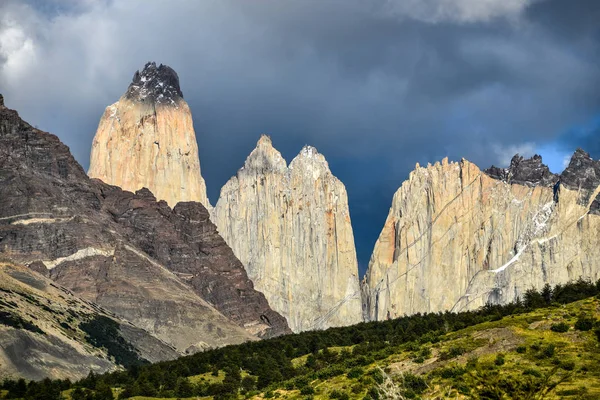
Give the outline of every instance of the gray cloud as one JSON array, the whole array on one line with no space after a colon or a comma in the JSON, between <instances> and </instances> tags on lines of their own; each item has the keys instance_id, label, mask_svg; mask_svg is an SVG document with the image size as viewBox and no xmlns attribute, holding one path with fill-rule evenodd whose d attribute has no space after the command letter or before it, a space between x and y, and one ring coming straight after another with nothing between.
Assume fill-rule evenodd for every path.
<instances>
[{"instance_id":1,"label":"gray cloud","mask_svg":"<svg viewBox=\"0 0 600 400\"><path fill-rule=\"evenodd\" d=\"M315 145L327 157L335 174L347 184L361 265L365 265L389 207L391 196L416 162L432 162L445 156L455 159L465 157L483 165L503 163L512 149L529 149L556 140L573 125L583 124L600 111L600 52L598 24L600 5L594 0L374 0L308 0L289 2L270 0L214 0L165 2L161 0L97 1L54 0L21 2L8 0L0 5L0 89L8 105L19 110L27 120L59 135L69 145L80 162L87 167L91 141L102 111L123 93L134 71L150 60L168 64L179 73L184 94L192 109L199 141L202 166L213 203L222 184L239 168L262 132L271 134L275 144L289 161L305 143Z\"/></svg>"}]
</instances>

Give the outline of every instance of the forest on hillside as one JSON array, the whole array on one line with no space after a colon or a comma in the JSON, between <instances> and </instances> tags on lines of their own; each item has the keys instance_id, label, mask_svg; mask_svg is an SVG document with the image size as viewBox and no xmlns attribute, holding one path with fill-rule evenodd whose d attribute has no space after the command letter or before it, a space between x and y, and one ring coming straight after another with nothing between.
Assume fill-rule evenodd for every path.
<instances>
[{"instance_id":1,"label":"forest on hillside","mask_svg":"<svg viewBox=\"0 0 600 400\"><path fill-rule=\"evenodd\" d=\"M400 352L410 352L413 362L422 363L431 357L432 345L445 340L448 334L471 327L529 313L542 308L559 309L566 304L600 295L600 281L594 283L581 280L568 284L527 291L523 299L506 305L487 305L477 311L418 314L387 321L363 323L352 326L294 334L257 342L251 342L207 351L170 361L148 365L127 354L129 366L126 370L102 375L91 374L86 378L77 382L62 380L34 382L5 380L1 387L4 399L51 400L67 397L73 400L86 400L125 399L137 396L160 398L182 398L198 396L226 399L250 398L259 394L266 398L279 396L278 389L298 392L304 398L314 397L315 391L310 383L316 380L325 381L343 377L358 379L349 392L331 391L328 398L358 398L372 399L387 398L384 392L386 372L369 366ZM526 393L522 390L538 391L548 390L563 376L559 372L568 370L568 366L559 370L560 361L551 376L530 377L529 389L521 387L517 377L502 383L505 393ZM414 374L403 374L404 398L418 398L428 385L424 377ZM594 333L600 342L600 326L594 317L579 317L574 324L574 330ZM470 343L438 349L437 359L450 360L468 352ZM98 341L113 331L99 323L85 325L86 332ZM554 357L555 349L539 345L537 351L534 346L528 350L549 359ZM567 332L572 326L563 322L552 325L551 332ZM441 372L442 376L453 378L467 372L456 368ZM475 385L482 391L490 380L488 376ZM479 398L508 398L484 392ZM496 359L497 366L504 365L503 357ZM113 349L118 354L120 347Z\"/></svg>"}]
</instances>

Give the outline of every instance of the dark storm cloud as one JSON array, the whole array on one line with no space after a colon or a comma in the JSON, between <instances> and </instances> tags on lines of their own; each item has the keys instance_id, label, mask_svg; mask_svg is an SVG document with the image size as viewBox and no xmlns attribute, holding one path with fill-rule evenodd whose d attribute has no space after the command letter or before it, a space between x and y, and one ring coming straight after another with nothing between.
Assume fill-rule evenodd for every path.
<instances>
[{"instance_id":1,"label":"dark storm cloud","mask_svg":"<svg viewBox=\"0 0 600 400\"><path fill-rule=\"evenodd\" d=\"M422 164L448 156L452 159L468 158L481 165L505 163L515 151L528 152L545 143L561 140L571 127L588 122L600 110L600 54L597 23L600 6L596 1L532 0L372 0L235 1L231 0L174 1L29 1L25 3L13 1L0 6L0 88L8 105L21 111L25 119L59 135L71 147L78 160L87 168L91 141L103 108L121 96L135 71L150 59L167 64L179 72L184 96L192 108L199 143L202 168L213 204L222 185L240 167L261 133L268 133L289 162L304 144L312 144L328 157L332 170L347 186L361 267L366 267L372 246L384 222L392 196L417 161Z\"/></svg>"}]
</instances>

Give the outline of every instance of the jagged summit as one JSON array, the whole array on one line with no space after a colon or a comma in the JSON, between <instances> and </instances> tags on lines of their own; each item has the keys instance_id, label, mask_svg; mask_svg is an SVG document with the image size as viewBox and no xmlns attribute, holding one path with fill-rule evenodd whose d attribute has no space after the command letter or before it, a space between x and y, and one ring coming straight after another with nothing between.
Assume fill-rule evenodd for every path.
<instances>
[{"instance_id":1,"label":"jagged summit","mask_svg":"<svg viewBox=\"0 0 600 400\"><path fill-rule=\"evenodd\" d=\"M180 88L178 75L173 69L168 66L161 64L157 67L155 62L148 62L141 71L136 71L125 95L128 99L133 100L149 102L155 102L161 104L174 104L179 99L184 97Z\"/></svg>"},{"instance_id":2,"label":"jagged summit","mask_svg":"<svg viewBox=\"0 0 600 400\"><path fill-rule=\"evenodd\" d=\"M527 159L517 153L512 159L509 168L501 168L493 166L484 171L488 175L493 178L501 180L510 183L519 184L527 186L553 186L558 180L558 176L550 171L547 165L543 164L541 155L536 154L532 157Z\"/></svg>"},{"instance_id":3,"label":"jagged summit","mask_svg":"<svg viewBox=\"0 0 600 400\"><path fill-rule=\"evenodd\" d=\"M273 147L271 139L268 135L262 134L257 143L256 146L247 158L243 166L240 170L240 173L256 172L263 173L269 171L277 171L284 173L287 167L287 163L278 150Z\"/></svg>"},{"instance_id":4,"label":"jagged summit","mask_svg":"<svg viewBox=\"0 0 600 400\"><path fill-rule=\"evenodd\" d=\"M257 143L256 147L265 146L272 146L272 141L270 136L266 134L261 134L261 135Z\"/></svg>"},{"instance_id":5,"label":"jagged summit","mask_svg":"<svg viewBox=\"0 0 600 400\"><path fill-rule=\"evenodd\" d=\"M4 98L2 94L0 94L0 107L4 107Z\"/></svg>"},{"instance_id":6,"label":"jagged summit","mask_svg":"<svg viewBox=\"0 0 600 400\"><path fill-rule=\"evenodd\" d=\"M573 190L584 189L593 189L600 185L600 161L593 160L589 153L580 148L578 148L574 153L567 168L562 173L560 177L563 185Z\"/></svg>"},{"instance_id":7,"label":"jagged summit","mask_svg":"<svg viewBox=\"0 0 600 400\"><path fill-rule=\"evenodd\" d=\"M301 168L310 168L315 176L317 176L316 172L317 173L327 174L331 174L328 163L323 154L319 153L315 147L309 145L305 145L299 153L290 163L289 169L293 169L301 165L304 166ZM314 169L316 165L319 169Z\"/></svg>"}]
</instances>

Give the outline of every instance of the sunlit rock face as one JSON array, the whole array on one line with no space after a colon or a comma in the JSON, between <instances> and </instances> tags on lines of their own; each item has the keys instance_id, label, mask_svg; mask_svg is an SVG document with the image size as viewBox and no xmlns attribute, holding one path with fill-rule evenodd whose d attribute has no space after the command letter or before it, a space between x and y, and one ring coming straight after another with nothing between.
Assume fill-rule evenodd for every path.
<instances>
[{"instance_id":1,"label":"sunlit rock face","mask_svg":"<svg viewBox=\"0 0 600 400\"><path fill-rule=\"evenodd\" d=\"M296 332L359 323L362 318L356 253L345 187L330 171L327 161L315 148L307 146L288 165L267 136L262 136L242 168L223 187L212 217L219 231L244 265L257 290L264 293L272 308L286 317L291 329Z\"/></svg>"},{"instance_id":2,"label":"sunlit rock face","mask_svg":"<svg viewBox=\"0 0 600 400\"><path fill-rule=\"evenodd\" d=\"M381 320L419 312L460 311L478 308L487 303L506 303L522 297L529 288L540 288L547 283L554 285L581 278L596 280L600 277L600 226L598 193L600 184L600 162L592 160L584 151L578 150L573 156L567 169L559 176L551 173L538 156L527 160L516 156L507 170L494 167L484 171L466 160L451 164L447 160L425 167L418 166L395 194L387 220L376 244L363 285L365 317L372 320Z\"/></svg>"},{"instance_id":3,"label":"sunlit rock face","mask_svg":"<svg viewBox=\"0 0 600 400\"><path fill-rule=\"evenodd\" d=\"M173 357L205 349L291 333L284 318L270 308L263 294L255 290L243 266L217 232L217 228L209 219L209 212L200 202L181 202L171 209L165 201L158 201L147 188L133 193L88 177L67 148L56 136L36 129L21 119L16 111L0 105L0 263L29 267L89 304L102 307L167 344ZM150 360L160 360L170 356L153 344L144 357Z\"/></svg>"},{"instance_id":4,"label":"sunlit rock face","mask_svg":"<svg viewBox=\"0 0 600 400\"><path fill-rule=\"evenodd\" d=\"M141 72L136 72L126 93L115 103L107 107L100 121L92 147L89 172L89 176L133 192L146 187L160 200L164 200L173 208L179 201L198 201L210 208L206 192L206 186L201 174L197 143L190 110L180 90L178 77L174 70L167 66L148 63Z\"/></svg>"}]
</instances>

